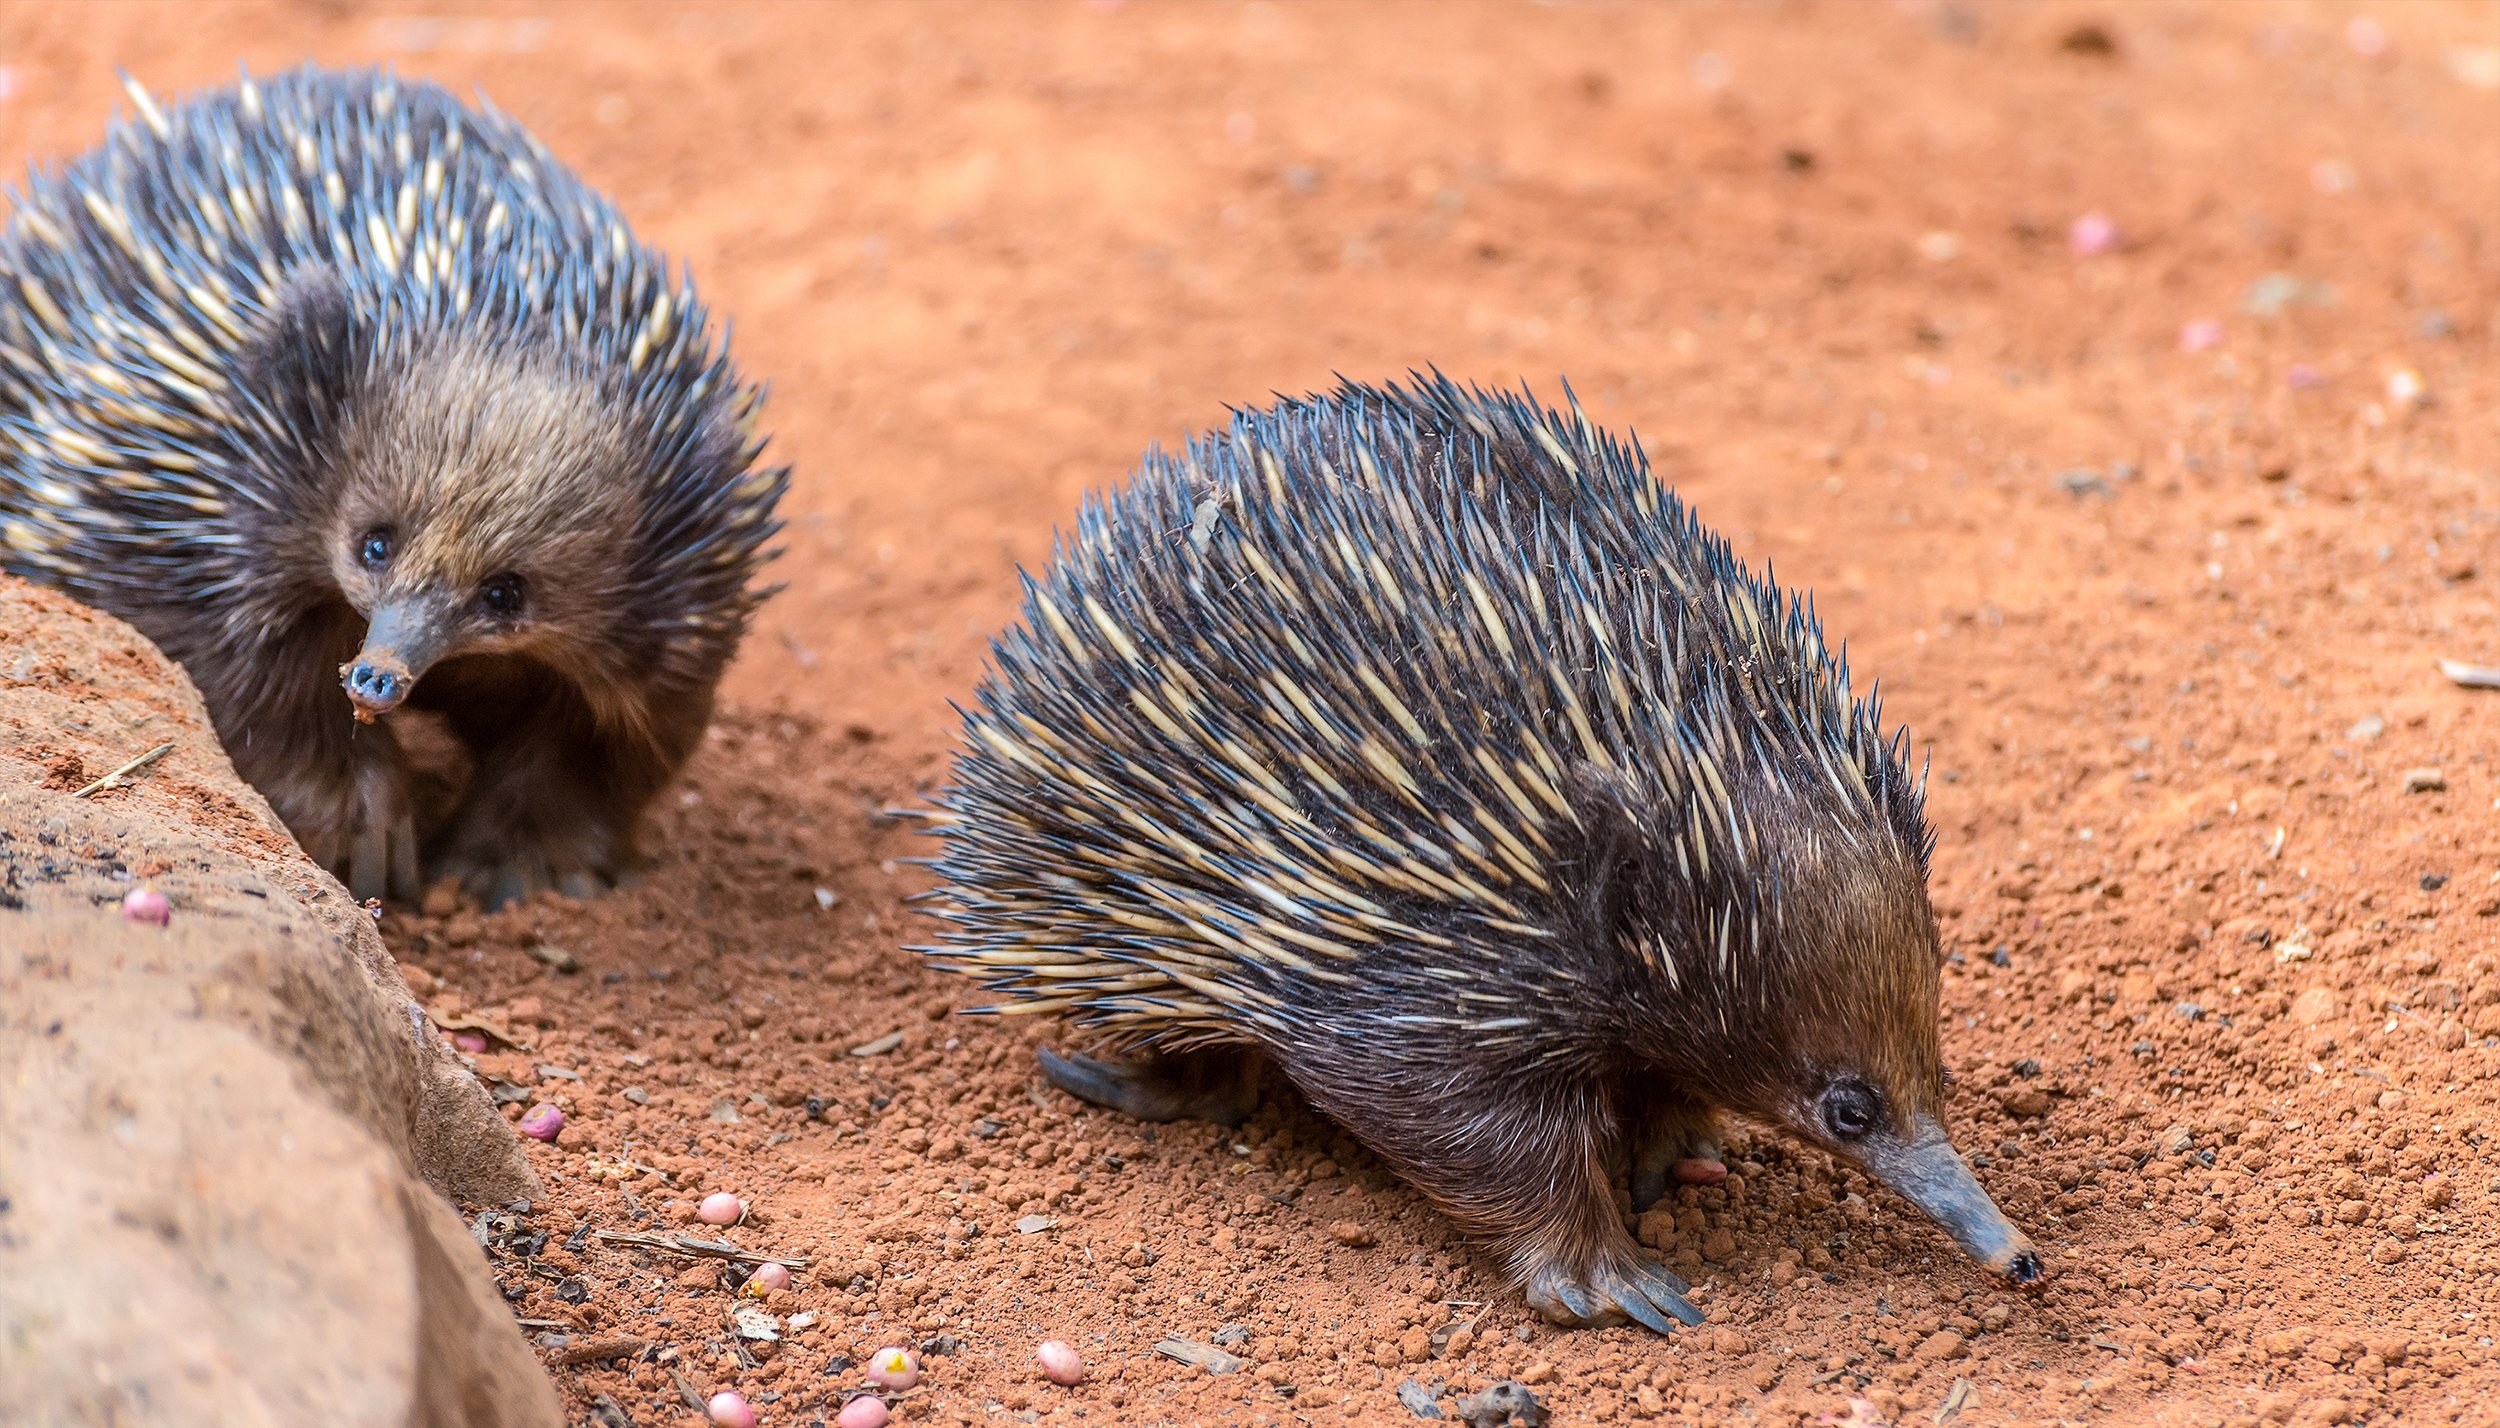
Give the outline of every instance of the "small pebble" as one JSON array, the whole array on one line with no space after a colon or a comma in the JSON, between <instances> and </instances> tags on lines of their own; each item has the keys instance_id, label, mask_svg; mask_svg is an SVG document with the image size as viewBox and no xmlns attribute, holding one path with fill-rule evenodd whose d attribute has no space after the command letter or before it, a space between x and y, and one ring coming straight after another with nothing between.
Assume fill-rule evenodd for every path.
<instances>
[{"instance_id":1,"label":"small pebble","mask_svg":"<svg viewBox=\"0 0 2500 1428\"><path fill-rule=\"evenodd\" d=\"M881 1397L871 1394L864 1394L853 1398L842 1406L835 1418L836 1428L883 1428L889 1421L889 1409Z\"/></svg>"},{"instance_id":2,"label":"small pebble","mask_svg":"<svg viewBox=\"0 0 2500 1428\"><path fill-rule=\"evenodd\" d=\"M550 1103L540 1103L533 1106L521 1116L516 1127L521 1134L545 1142L555 1142L564 1128L566 1119L561 1109Z\"/></svg>"},{"instance_id":3,"label":"small pebble","mask_svg":"<svg viewBox=\"0 0 2500 1428\"><path fill-rule=\"evenodd\" d=\"M2386 392L2390 401L2401 408L2411 408L2422 404L2427 396L2427 386L2420 372L2410 368L2399 368L2386 378Z\"/></svg>"},{"instance_id":4,"label":"small pebble","mask_svg":"<svg viewBox=\"0 0 2500 1428\"><path fill-rule=\"evenodd\" d=\"M705 1197L698 1205L697 1216L704 1223L716 1225L735 1225L745 1216L746 1208L736 1196L727 1192L716 1192Z\"/></svg>"},{"instance_id":5,"label":"small pebble","mask_svg":"<svg viewBox=\"0 0 2500 1428\"><path fill-rule=\"evenodd\" d=\"M869 1359L867 1375L872 1384L894 1390L907 1390L919 1384L921 1373L916 1358L906 1350L898 1346L880 1349Z\"/></svg>"},{"instance_id":6,"label":"small pebble","mask_svg":"<svg viewBox=\"0 0 2500 1428\"><path fill-rule=\"evenodd\" d=\"M2115 250L2120 243L2120 233L2115 221L2104 213L2096 210L2077 217L2070 226L2068 235L2071 252L2080 257L2098 257Z\"/></svg>"},{"instance_id":7,"label":"small pebble","mask_svg":"<svg viewBox=\"0 0 2500 1428\"><path fill-rule=\"evenodd\" d=\"M1722 1184L1728 1177L1728 1169L1724 1163L1715 1159L1699 1158L1685 1158L1674 1162L1670 1169L1670 1176L1679 1184L1703 1186Z\"/></svg>"},{"instance_id":8,"label":"small pebble","mask_svg":"<svg viewBox=\"0 0 2500 1428\"><path fill-rule=\"evenodd\" d=\"M169 900L163 894L152 887L144 885L133 889L122 900L121 909L124 920L158 926L169 925L171 908Z\"/></svg>"},{"instance_id":9,"label":"small pebble","mask_svg":"<svg viewBox=\"0 0 2500 1428\"><path fill-rule=\"evenodd\" d=\"M708 1420L719 1428L754 1428L758 1421L758 1415L752 1406L738 1393L726 1390L712 1395L707 1407ZM881 1424L885 1419L881 1416L876 1421Z\"/></svg>"},{"instance_id":10,"label":"small pebble","mask_svg":"<svg viewBox=\"0 0 2500 1428\"><path fill-rule=\"evenodd\" d=\"M760 1295L789 1289L792 1283L792 1275L787 1267L777 1262L768 1262L757 1267L746 1283L747 1292Z\"/></svg>"},{"instance_id":11,"label":"small pebble","mask_svg":"<svg viewBox=\"0 0 2500 1428\"><path fill-rule=\"evenodd\" d=\"M1086 1367L1078 1350L1066 1342L1056 1339L1042 1342L1036 1350L1036 1359L1045 1378L1055 1384L1066 1386L1074 1385L1084 1379Z\"/></svg>"},{"instance_id":12,"label":"small pebble","mask_svg":"<svg viewBox=\"0 0 2500 1428\"><path fill-rule=\"evenodd\" d=\"M2180 352L2191 354L2204 352L2220 346L2224 339L2225 331L2221 320L2209 317L2191 319L2182 326L2177 341Z\"/></svg>"}]
</instances>

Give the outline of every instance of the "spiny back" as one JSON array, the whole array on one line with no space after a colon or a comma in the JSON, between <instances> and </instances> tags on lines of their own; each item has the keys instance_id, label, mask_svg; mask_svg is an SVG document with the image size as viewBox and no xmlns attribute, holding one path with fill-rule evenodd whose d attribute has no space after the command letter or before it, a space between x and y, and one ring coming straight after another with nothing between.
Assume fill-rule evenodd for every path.
<instances>
[{"instance_id":1,"label":"spiny back","mask_svg":"<svg viewBox=\"0 0 2500 1428\"><path fill-rule=\"evenodd\" d=\"M1087 507L995 652L940 819L948 958L1010 996L1003 1010L1071 1011L1122 1038L1160 1042L1294 1035L1296 989L1327 983L1352 996L1477 976L1489 996L1540 996L1527 968L1468 965L1487 950L1558 937L1587 889L1585 789L1624 790L1677 879L1720 974L1761 955L1778 925L1781 870L1856 849L1922 869L1929 841L1916 784L1804 604L1750 573L1650 472L1638 449L1520 395L1464 390L1437 375L1411 389L1357 386L1247 414L1174 459L1156 452L1128 487ZM1558 957L1543 976L1596 977Z\"/></svg>"},{"instance_id":2,"label":"spiny back","mask_svg":"<svg viewBox=\"0 0 2500 1428\"><path fill-rule=\"evenodd\" d=\"M308 68L259 84L251 79L165 110L131 84L136 116L60 173L35 172L0 243L0 564L90 597L136 580L164 583L167 595L213 597L251 580L253 522L301 510L321 463L308 457L307 412L389 377L401 360L443 340L525 349L599 384L647 443L638 519L654 569L640 572L719 625L740 605L782 474L751 471L758 392L738 381L690 284L517 123L426 83ZM282 362L251 370L291 316L302 319Z\"/></svg>"}]
</instances>

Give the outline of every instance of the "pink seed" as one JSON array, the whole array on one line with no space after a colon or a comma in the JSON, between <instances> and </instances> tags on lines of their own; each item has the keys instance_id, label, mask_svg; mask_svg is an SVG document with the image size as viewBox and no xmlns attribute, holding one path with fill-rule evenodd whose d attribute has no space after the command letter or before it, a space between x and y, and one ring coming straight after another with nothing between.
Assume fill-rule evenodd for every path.
<instances>
[{"instance_id":1,"label":"pink seed","mask_svg":"<svg viewBox=\"0 0 2500 1428\"><path fill-rule=\"evenodd\" d=\"M716 1225L735 1225L744 1217L745 1207L738 1197L727 1192L717 1192L705 1197L697 1207L697 1216L703 1222Z\"/></svg>"},{"instance_id":2,"label":"pink seed","mask_svg":"<svg viewBox=\"0 0 2500 1428\"><path fill-rule=\"evenodd\" d=\"M2070 226L2068 237L2071 250L2079 257L2097 257L2115 250L2121 238L2115 220L2097 210L2078 217Z\"/></svg>"},{"instance_id":3,"label":"pink seed","mask_svg":"<svg viewBox=\"0 0 2500 1428\"><path fill-rule=\"evenodd\" d=\"M2224 339L2224 327L2219 320L2211 318L2198 318L2185 323L2180 330L2178 344L2180 352L2192 354L2210 350L2221 345Z\"/></svg>"},{"instance_id":4,"label":"pink seed","mask_svg":"<svg viewBox=\"0 0 2500 1428\"><path fill-rule=\"evenodd\" d=\"M485 1053L491 1045L484 1035L473 1032L460 1032L454 1034L452 1038L453 1045L461 1052L473 1055Z\"/></svg>"},{"instance_id":5,"label":"pink seed","mask_svg":"<svg viewBox=\"0 0 2500 1428\"><path fill-rule=\"evenodd\" d=\"M757 1267L746 1282L746 1288L751 1292L760 1294L790 1289L793 1277L787 1267L777 1262L768 1262Z\"/></svg>"},{"instance_id":6,"label":"pink seed","mask_svg":"<svg viewBox=\"0 0 2500 1428\"><path fill-rule=\"evenodd\" d=\"M844 1404L837 1414L835 1421L838 1428L883 1428L889 1421L889 1410L883 1399L873 1394L863 1394Z\"/></svg>"},{"instance_id":7,"label":"pink seed","mask_svg":"<svg viewBox=\"0 0 2500 1428\"><path fill-rule=\"evenodd\" d=\"M758 1415L751 1405L739 1393L724 1390L712 1396L709 1401L707 1411L710 1422L720 1428L756 1428Z\"/></svg>"},{"instance_id":8,"label":"pink seed","mask_svg":"<svg viewBox=\"0 0 2500 1428\"><path fill-rule=\"evenodd\" d=\"M1692 1185L1715 1185L1723 1183L1728 1177L1728 1170L1724 1163L1715 1159L1687 1158L1676 1161L1670 1168L1670 1175L1678 1183Z\"/></svg>"},{"instance_id":9,"label":"pink seed","mask_svg":"<svg viewBox=\"0 0 2500 1428\"><path fill-rule=\"evenodd\" d=\"M152 887L142 886L134 888L126 894L121 904L122 916L127 921L160 926L169 925L171 908L166 896Z\"/></svg>"},{"instance_id":10,"label":"pink seed","mask_svg":"<svg viewBox=\"0 0 2500 1428\"><path fill-rule=\"evenodd\" d=\"M550 1103L541 1103L532 1106L518 1121L517 1128L521 1134L545 1142L554 1142L564 1129L566 1119L561 1109Z\"/></svg>"},{"instance_id":11,"label":"pink seed","mask_svg":"<svg viewBox=\"0 0 2500 1428\"><path fill-rule=\"evenodd\" d=\"M1036 1359L1045 1377L1052 1383L1064 1386L1074 1385L1084 1378L1086 1367L1078 1350L1066 1342L1056 1339L1042 1342L1036 1350Z\"/></svg>"},{"instance_id":12,"label":"pink seed","mask_svg":"<svg viewBox=\"0 0 2500 1428\"><path fill-rule=\"evenodd\" d=\"M877 1351L869 1361L867 1376L872 1384L889 1389L907 1390L917 1385L922 1374L914 1356L900 1347L889 1347Z\"/></svg>"}]
</instances>

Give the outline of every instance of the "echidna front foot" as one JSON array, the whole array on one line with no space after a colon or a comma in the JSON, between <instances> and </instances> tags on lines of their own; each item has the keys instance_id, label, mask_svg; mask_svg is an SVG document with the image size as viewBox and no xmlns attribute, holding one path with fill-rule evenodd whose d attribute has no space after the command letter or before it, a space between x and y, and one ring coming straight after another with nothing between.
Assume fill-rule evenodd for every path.
<instances>
[{"instance_id":1,"label":"echidna front foot","mask_svg":"<svg viewBox=\"0 0 2500 1428\"><path fill-rule=\"evenodd\" d=\"M1257 1105L1258 1057L1246 1051L1221 1050L1149 1055L1117 1063L1082 1055L1063 1056L1046 1048L1037 1048L1037 1060L1046 1079L1073 1097L1151 1122L1198 1118L1230 1127L1246 1121Z\"/></svg>"},{"instance_id":2,"label":"echidna front foot","mask_svg":"<svg viewBox=\"0 0 2500 1428\"><path fill-rule=\"evenodd\" d=\"M397 745L386 729L358 727L352 743L338 753L343 762L331 762L320 745L287 748L239 760L246 774L264 793L310 859L340 878L357 901L386 897L413 901L422 894L413 801Z\"/></svg>"},{"instance_id":3,"label":"echidna front foot","mask_svg":"<svg viewBox=\"0 0 2500 1428\"><path fill-rule=\"evenodd\" d=\"M1634 1128L1629 1179L1631 1207L1636 1214L1650 1209L1677 1183L1709 1184L1726 1178L1716 1112L1679 1102L1663 1102L1652 1108Z\"/></svg>"},{"instance_id":4,"label":"echidna front foot","mask_svg":"<svg viewBox=\"0 0 2500 1428\"><path fill-rule=\"evenodd\" d=\"M357 833L346 863L346 882L352 895L360 901L387 896L412 901L421 895L416 829L413 818L403 803L398 809L367 820Z\"/></svg>"},{"instance_id":5,"label":"echidna front foot","mask_svg":"<svg viewBox=\"0 0 2500 1428\"><path fill-rule=\"evenodd\" d=\"M1590 1263L1576 1268L1559 1259L1548 1259L1528 1274L1523 1286L1528 1302L1551 1322L1567 1327L1593 1327L1634 1321L1660 1334L1672 1334L1677 1323L1698 1325L1704 1316L1684 1295L1689 1286L1677 1276L1629 1246L1601 1253Z\"/></svg>"},{"instance_id":6,"label":"echidna front foot","mask_svg":"<svg viewBox=\"0 0 2500 1428\"><path fill-rule=\"evenodd\" d=\"M608 789L537 740L489 751L452 821L436 845L433 873L456 877L469 894L492 911L550 890L579 898L594 897L614 886L631 861L631 810L618 808Z\"/></svg>"}]
</instances>

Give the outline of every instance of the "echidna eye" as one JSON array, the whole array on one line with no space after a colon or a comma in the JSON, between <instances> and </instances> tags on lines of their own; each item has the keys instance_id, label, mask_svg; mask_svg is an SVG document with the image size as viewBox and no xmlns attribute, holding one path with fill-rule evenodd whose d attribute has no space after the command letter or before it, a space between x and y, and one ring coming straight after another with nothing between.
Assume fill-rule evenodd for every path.
<instances>
[{"instance_id":1,"label":"echidna eye","mask_svg":"<svg viewBox=\"0 0 2500 1428\"><path fill-rule=\"evenodd\" d=\"M392 530L388 527L377 527L365 532L359 539L358 549L361 562L369 569L378 570L388 564L394 552L395 544Z\"/></svg>"},{"instance_id":2,"label":"echidna eye","mask_svg":"<svg viewBox=\"0 0 2500 1428\"><path fill-rule=\"evenodd\" d=\"M1874 1129L1881 1117L1882 1103L1879 1093L1862 1081L1851 1078L1832 1082L1822 1097L1820 1111L1825 1126L1835 1138L1846 1141L1860 1139Z\"/></svg>"},{"instance_id":3,"label":"echidna eye","mask_svg":"<svg viewBox=\"0 0 2500 1428\"><path fill-rule=\"evenodd\" d=\"M497 618L508 619L517 617L522 611L525 601L524 583L518 575L506 574L492 578L481 588L479 598L485 609Z\"/></svg>"}]
</instances>

